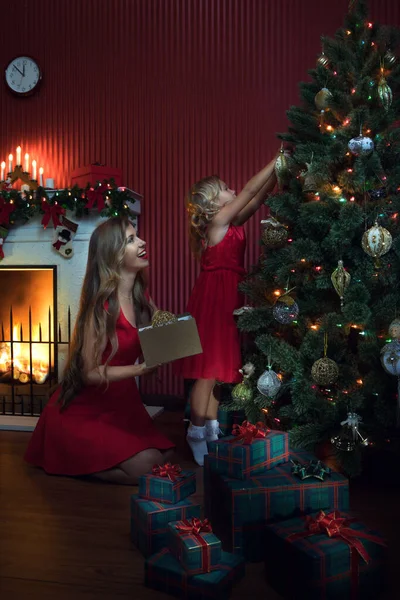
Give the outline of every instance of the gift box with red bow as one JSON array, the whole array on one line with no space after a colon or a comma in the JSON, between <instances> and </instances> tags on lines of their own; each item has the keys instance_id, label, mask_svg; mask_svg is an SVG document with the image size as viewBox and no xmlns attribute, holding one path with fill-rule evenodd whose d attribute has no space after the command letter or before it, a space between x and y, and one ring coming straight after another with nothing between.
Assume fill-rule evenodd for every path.
<instances>
[{"instance_id":1,"label":"gift box with red bow","mask_svg":"<svg viewBox=\"0 0 400 600\"><path fill-rule=\"evenodd\" d=\"M212 531L211 523L206 519L202 521L196 518L168 523L168 546L172 554L180 563L187 573L193 575L210 572L219 568L219 564L221 560L221 542Z\"/></svg>"},{"instance_id":2,"label":"gift box with red bow","mask_svg":"<svg viewBox=\"0 0 400 600\"><path fill-rule=\"evenodd\" d=\"M131 540L143 555L146 557L159 551L167 545L167 526L170 521L184 520L195 518L199 519L201 515L201 508L199 504L195 504L192 499L188 498L174 505L160 503L152 501L141 499L136 495L131 495Z\"/></svg>"},{"instance_id":3,"label":"gift box with red bow","mask_svg":"<svg viewBox=\"0 0 400 600\"><path fill-rule=\"evenodd\" d=\"M203 574L193 575L188 574L183 567L166 548L145 560L145 585L150 588L180 598L188 600L202 600L209 599L228 600L233 585L244 577L245 571L245 566L243 558L222 551L219 569Z\"/></svg>"},{"instance_id":4,"label":"gift box with red bow","mask_svg":"<svg viewBox=\"0 0 400 600\"><path fill-rule=\"evenodd\" d=\"M289 460L289 449L288 434L285 432L268 430L262 423L254 425L245 421L240 425L234 425L232 435L209 444L209 465L214 472L241 480L255 476Z\"/></svg>"},{"instance_id":5,"label":"gift box with red bow","mask_svg":"<svg viewBox=\"0 0 400 600\"><path fill-rule=\"evenodd\" d=\"M163 465L155 465L150 473L144 475L139 478L139 496L144 499L169 504L175 504L196 492L196 475L194 471L183 471L179 465L172 465L170 462Z\"/></svg>"},{"instance_id":6,"label":"gift box with red bow","mask_svg":"<svg viewBox=\"0 0 400 600\"><path fill-rule=\"evenodd\" d=\"M378 598L384 589L386 576L386 566L387 550L382 536L369 528L349 514L336 511L326 512L321 511L305 517L291 519L281 523L268 526L266 532L266 573L269 583L286 597L311 600L364 600Z\"/></svg>"},{"instance_id":7,"label":"gift box with red bow","mask_svg":"<svg viewBox=\"0 0 400 600\"><path fill-rule=\"evenodd\" d=\"M263 560L265 544L265 528L266 524L283 520L320 510L332 509L349 510L349 494L348 479L341 474L332 470L322 475L325 470L321 467L317 474L301 480L294 467L295 463L307 464L312 461L317 462L314 454L300 450L290 452L291 461L244 481L223 476L214 472L209 457L205 457L204 473L205 516L211 520L216 533L222 540L224 548L235 553L243 553L248 560L257 561Z\"/></svg>"}]
</instances>

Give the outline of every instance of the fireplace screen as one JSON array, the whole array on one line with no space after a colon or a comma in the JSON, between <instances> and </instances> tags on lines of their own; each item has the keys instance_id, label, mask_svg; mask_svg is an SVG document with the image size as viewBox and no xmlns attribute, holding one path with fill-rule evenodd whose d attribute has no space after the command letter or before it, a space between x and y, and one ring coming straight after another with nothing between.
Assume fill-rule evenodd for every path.
<instances>
[{"instance_id":1,"label":"fireplace screen","mask_svg":"<svg viewBox=\"0 0 400 600\"><path fill-rule=\"evenodd\" d=\"M57 324L57 266L0 267L0 288L1 292L0 313L0 412L4 415L39 415L57 384L58 368L58 344L65 342L61 338L61 328ZM68 338L65 343L69 341L70 319L68 314Z\"/></svg>"}]
</instances>

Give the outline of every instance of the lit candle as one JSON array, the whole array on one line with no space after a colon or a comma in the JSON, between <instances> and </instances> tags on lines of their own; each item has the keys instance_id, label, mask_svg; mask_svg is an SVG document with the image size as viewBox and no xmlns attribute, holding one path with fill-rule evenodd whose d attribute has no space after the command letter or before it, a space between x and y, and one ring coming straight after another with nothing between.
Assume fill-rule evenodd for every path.
<instances>
[{"instance_id":1,"label":"lit candle","mask_svg":"<svg viewBox=\"0 0 400 600\"><path fill-rule=\"evenodd\" d=\"M39 184L42 188L43 186L43 174L44 170L43 167L40 167L39 170Z\"/></svg>"},{"instance_id":2,"label":"lit candle","mask_svg":"<svg viewBox=\"0 0 400 600\"><path fill-rule=\"evenodd\" d=\"M35 180L36 180L37 176L37 162L38 161L34 160L32 162L32 179Z\"/></svg>"},{"instance_id":3,"label":"lit candle","mask_svg":"<svg viewBox=\"0 0 400 600\"><path fill-rule=\"evenodd\" d=\"M3 181L4 181L5 177L5 169L6 165L5 161L2 161L1 166L1 175L0 180Z\"/></svg>"},{"instance_id":4,"label":"lit candle","mask_svg":"<svg viewBox=\"0 0 400 600\"><path fill-rule=\"evenodd\" d=\"M11 154L9 154L9 171L11 174L12 170L12 167L13 155Z\"/></svg>"},{"instance_id":5,"label":"lit candle","mask_svg":"<svg viewBox=\"0 0 400 600\"><path fill-rule=\"evenodd\" d=\"M16 149L16 164L17 166L21 166L21 148L19 145Z\"/></svg>"},{"instance_id":6,"label":"lit candle","mask_svg":"<svg viewBox=\"0 0 400 600\"><path fill-rule=\"evenodd\" d=\"M29 172L29 155L27 152L25 155L25 172Z\"/></svg>"}]
</instances>

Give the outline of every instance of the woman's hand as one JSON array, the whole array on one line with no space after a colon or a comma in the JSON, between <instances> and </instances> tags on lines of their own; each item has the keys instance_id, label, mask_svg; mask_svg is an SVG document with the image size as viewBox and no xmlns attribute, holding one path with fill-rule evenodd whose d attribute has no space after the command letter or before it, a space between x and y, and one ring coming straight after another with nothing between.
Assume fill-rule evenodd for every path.
<instances>
[{"instance_id":1,"label":"woman's hand","mask_svg":"<svg viewBox=\"0 0 400 600\"><path fill-rule=\"evenodd\" d=\"M136 375L134 376L142 376L150 374L156 371L162 365L158 365L151 367L147 367L146 363L144 362L143 362L138 365L136 365L137 371Z\"/></svg>"}]
</instances>

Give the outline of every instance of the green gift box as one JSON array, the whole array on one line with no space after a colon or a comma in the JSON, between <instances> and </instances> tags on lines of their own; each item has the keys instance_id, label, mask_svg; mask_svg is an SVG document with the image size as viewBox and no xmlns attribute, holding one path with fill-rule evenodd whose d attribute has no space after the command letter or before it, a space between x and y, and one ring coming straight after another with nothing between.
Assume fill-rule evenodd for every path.
<instances>
[{"instance_id":1,"label":"green gift box","mask_svg":"<svg viewBox=\"0 0 400 600\"><path fill-rule=\"evenodd\" d=\"M132 541L142 554L146 557L159 551L167 545L167 526L170 521L186 520L192 518L200 518L201 514L201 507L188 498L174 505L168 504L164 504L139 498L138 495L131 495L131 523L130 532Z\"/></svg>"},{"instance_id":2,"label":"green gift box","mask_svg":"<svg viewBox=\"0 0 400 600\"><path fill-rule=\"evenodd\" d=\"M209 599L228 600L233 586L238 581L243 578L245 571L244 559L222 551L220 568L209 573L197 575L189 575L182 566L172 555L167 548L145 560L145 586L186 600L204 600Z\"/></svg>"},{"instance_id":3,"label":"green gift box","mask_svg":"<svg viewBox=\"0 0 400 600\"><path fill-rule=\"evenodd\" d=\"M235 553L243 553L248 560L255 561L263 560L265 544L265 528L266 524L287 519L321 510L331 509L349 510L349 488L347 478L333 470L323 481L312 477L302 480L295 475L292 462L282 464L260 475L243 481L222 476L214 471L209 457L205 457L204 471L205 515L212 522L216 535L222 539L225 548ZM314 455L305 451L290 451L290 459L303 463L316 460Z\"/></svg>"},{"instance_id":4,"label":"green gift box","mask_svg":"<svg viewBox=\"0 0 400 600\"><path fill-rule=\"evenodd\" d=\"M181 564L188 574L194 575L208 572L218 569L221 558L221 542L212 531L211 525L207 520L203 521L195 518L190 520L182 520L168 523L168 546L172 554Z\"/></svg>"},{"instance_id":5,"label":"green gift box","mask_svg":"<svg viewBox=\"0 0 400 600\"><path fill-rule=\"evenodd\" d=\"M193 471L181 471L179 465L173 465L167 463L163 465L155 465L152 472L144 475L139 478L139 496L144 499L169 504L175 504L196 492L196 473Z\"/></svg>"},{"instance_id":6,"label":"green gift box","mask_svg":"<svg viewBox=\"0 0 400 600\"><path fill-rule=\"evenodd\" d=\"M241 438L240 434L236 436L229 436L213 442L209 443L209 451L208 455L210 468L216 473L240 480L251 478L289 460L289 441L287 432L264 430L266 437L254 438ZM242 435L246 437L246 428L257 427L249 424L238 427L238 431L243 431Z\"/></svg>"},{"instance_id":7,"label":"green gift box","mask_svg":"<svg viewBox=\"0 0 400 600\"><path fill-rule=\"evenodd\" d=\"M283 595L294 599L321 600L366 600L379 598L385 586L387 550L380 534L372 530L348 513L333 511L325 513L322 511L306 517L292 519L276 524L269 525L266 529L266 557L265 564L267 580Z\"/></svg>"}]
</instances>

